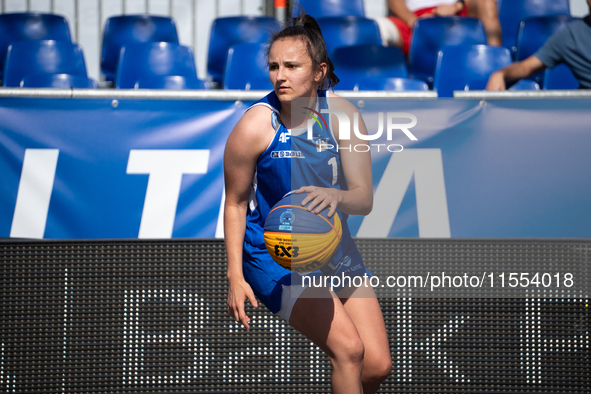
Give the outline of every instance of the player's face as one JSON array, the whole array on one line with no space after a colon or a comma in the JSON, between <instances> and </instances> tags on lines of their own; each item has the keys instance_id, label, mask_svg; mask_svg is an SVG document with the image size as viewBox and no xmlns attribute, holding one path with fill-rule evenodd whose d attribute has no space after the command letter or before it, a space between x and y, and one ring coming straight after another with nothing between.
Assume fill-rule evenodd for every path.
<instances>
[{"instance_id":1,"label":"player's face","mask_svg":"<svg viewBox=\"0 0 591 394\"><path fill-rule=\"evenodd\" d=\"M301 40L296 38L284 38L274 42L271 47L269 53L269 76L278 97L281 101L290 101L295 97L312 97L316 96L316 91L323 76L323 69L314 70L312 66L312 61L307 51L305 43Z\"/></svg>"}]
</instances>

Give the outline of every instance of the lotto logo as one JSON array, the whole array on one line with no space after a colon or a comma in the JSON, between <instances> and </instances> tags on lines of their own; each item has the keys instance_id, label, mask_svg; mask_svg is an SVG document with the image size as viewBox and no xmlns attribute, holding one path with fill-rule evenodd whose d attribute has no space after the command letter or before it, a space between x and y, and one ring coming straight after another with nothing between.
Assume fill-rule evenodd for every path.
<instances>
[{"instance_id":1,"label":"lotto logo","mask_svg":"<svg viewBox=\"0 0 591 394\"><path fill-rule=\"evenodd\" d=\"M271 153L271 157L274 158L305 158L305 157L301 151L272 151Z\"/></svg>"}]
</instances>

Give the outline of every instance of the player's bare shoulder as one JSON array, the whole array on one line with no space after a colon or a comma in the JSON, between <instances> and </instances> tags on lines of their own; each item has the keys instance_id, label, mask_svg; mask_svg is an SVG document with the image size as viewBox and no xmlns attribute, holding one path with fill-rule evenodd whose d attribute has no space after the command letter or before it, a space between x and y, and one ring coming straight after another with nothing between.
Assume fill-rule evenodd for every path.
<instances>
[{"instance_id":1,"label":"player's bare shoulder","mask_svg":"<svg viewBox=\"0 0 591 394\"><path fill-rule=\"evenodd\" d=\"M274 135L274 129L272 126L271 117L272 111L269 107L262 105L258 105L247 110L238 122L232 131L228 139L227 148L242 149L246 148L254 154L261 154L266 148L272 140Z\"/></svg>"},{"instance_id":2,"label":"player's bare shoulder","mask_svg":"<svg viewBox=\"0 0 591 394\"><path fill-rule=\"evenodd\" d=\"M339 96L331 92L328 92L327 98L330 109L339 111L346 114L352 123L355 118L354 114L359 112L358 108L354 105L347 99ZM336 137L339 141L339 143L342 143L340 136L340 132L339 128L340 124L336 118L334 114L331 114L331 123L333 126L333 131ZM365 126L363 122L362 118L359 114L357 117L359 125L359 129L361 133L366 134ZM352 132L350 129L346 136L350 136Z\"/></svg>"}]
</instances>

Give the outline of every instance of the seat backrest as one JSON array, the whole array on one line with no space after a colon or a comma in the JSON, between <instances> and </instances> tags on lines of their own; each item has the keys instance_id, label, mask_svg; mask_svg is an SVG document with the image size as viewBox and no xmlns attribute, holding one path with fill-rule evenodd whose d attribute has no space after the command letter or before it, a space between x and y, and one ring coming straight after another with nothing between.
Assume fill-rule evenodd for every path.
<instances>
[{"instance_id":1,"label":"seat backrest","mask_svg":"<svg viewBox=\"0 0 591 394\"><path fill-rule=\"evenodd\" d=\"M198 80L189 78L190 79L177 75L168 75L164 76L160 75L150 76L141 78L136 81L134 88L139 89L166 89L173 90L196 89L202 89L206 90L209 89L209 85L207 81Z\"/></svg>"},{"instance_id":2,"label":"seat backrest","mask_svg":"<svg viewBox=\"0 0 591 394\"><path fill-rule=\"evenodd\" d=\"M369 77L359 79L353 90L396 91L428 91L429 89L428 85L424 81L407 78L391 78Z\"/></svg>"},{"instance_id":3,"label":"seat backrest","mask_svg":"<svg viewBox=\"0 0 591 394\"><path fill-rule=\"evenodd\" d=\"M520 22L516 46L515 61L523 60L534 54L547 40L552 34L562 29L569 23L577 19L568 15L550 15L546 16L529 17L524 19ZM528 78L540 83L543 83L543 72L537 72Z\"/></svg>"},{"instance_id":4,"label":"seat backrest","mask_svg":"<svg viewBox=\"0 0 591 394\"><path fill-rule=\"evenodd\" d=\"M374 20L362 17L354 16L341 16L339 17L326 17L318 18L317 21L321 29L326 45L329 56L331 56L335 48L342 46L349 46L366 44L377 45L381 45L382 43L378 25Z\"/></svg>"},{"instance_id":5,"label":"seat backrest","mask_svg":"<svg viewBox=\"0 0 591 394\"><path fill-rule=\"evenodd\" d=\"M149 42L145 43L127 45L121 49L115 82L115 87L121 89L133 89L139 80L156 76L181 76L185 78L187 84L192 83L197 83L197 72L193 52L191 48L174 43L166 42L162 42L156 43Z\"/></svg>"},{"instance_id":6,"label":"seat backrest","mask_svg":"<svg viewBox=\"0 0 591 394\"><path fill-rule=\"evenodd\" d=\"M458 45L471 45L486 44L486 36L483 24L479 19L474 18L452 17L434 17L430 18L419 19L415 24L413 31L409 56L409 73L414 77L425 81L431 86L433 82L437 61L438 51L445 46Z\"/></svg>"},{"instance_id":7,"label":"seat backrest","mask_svg":"<svg viewBox=\"0 0 591 394\"><path fill-rule=\"evenodd\" d=\"M257 16L238 16L232 17L217 18L212 24L210 34L207 67L207 71L213 82L221 84L223 79L223 75L228 51L231 46L241 43L264 43L269 39L271 31L278 27L278 23L274 18Z\"/></svg>"},{"instance_id":8,"label":"seat backrest","mask_svg":"<svg viewBox=\"0 0 591 394\"><path fill-rule=\"evenodd\" d=\"M399 77L404 78L408 77L408 72L404 55L400 49L395 47L386 47L379 45L355 45L357 46L340 47L335 49L333 54L332 61L335 67L335 72L340 81L336 89L348 90L352 90L357 82L361 79L367 77L373 77L392 78Z\"/></svg>"},{"instance_id":9,"label":"seat backrest","mask_svg":"<svg viewBox=\"0 0 591 394\"><path fill-rule=\"evenodd\" d=\"M497 46L477 45L461 45L457 46L450 46L442 48L438 55L437 65L434 83L434 90L437 90L439 97L453 97L453 90L484 90L490 76L493 72L511 64L512 60L510 52L507 48Z\"/></svg>"},{"instance_id":10,"label":"seat backrest","mask_svg":"<svg viewBox=\"0 0 591 394\"><path fill-rule=\"evenodd\" d=\"M70 29L67 21L64 17L59 15L38 13L31 12L29 13L14 13L0 14L0 79L2 76L4 63L8 47L13 41L32 40L51 40L71 42L71 38Z\"/></svg>"},{"instance_id":11,"label":"seat backrest","mask_svg":"<svg viewBox=\"0 0 591 394\"><path fill-rule=\"evenodd\" d=\"M502 32L502 45L511 50L513 54L517 49L516 47L517 35L520 23L524 18L535 16L552 15L562 14L565 15L570 15L569 0L498 0L499 19L501 24Z\"/></svg>"},{"instance_id":12,"label":"seat backrest","mask_svg":"<svg viewBox=\"0 0 591 394\"><path fill-rule=\"evenodd\" d=\"M47 40L31 40L27 41L19 41L12 43L9 47L5 64L4 73L3 85L9 87L19 87L23 78L30 74L46 73L51 74L68 74L87 77L86 67L82 49L79 45L70 42Z\"/></svg>"},{"instance_id":13,"label":"seat backrest","mask_svg":"<svg viewBox=\"0 0 591 394\"><path fill-rule=\"evenodd\" d=\"M316 18L332 16L356 16L365 17L365 13L363 0L294 0L292 7L292 16L296 16L300 14L300 6L304 9L306 13Z\"/></svg>"},{"instance_id":14,"label":"seat backrest","mask_svg":"<svg viewBox=\"0 0 591 394\"><path fill-rule=\"evenodd\" d=\"M256 80L257 82L257 87L252 87L252 89L258 89L259 82L267 81L263 86L267 89L272 87L269 80L268 73L268 67L265 54L266 44L256 43L243 43L234 45L229 49L223 78L223 89L246 89L247 84L250 88Z\"/></svg>"},{"instance_id":15,"label":"seat backrest","mask_svg":"<svg viewBox=\"0 0 591 394\"><path fill-rule=\"evenodd\" d=\"M97 82L90 78L77 75L65 74L64 73L56 74L38 73L40 74L30 74L24 77L21 82L21 87L34 88L58 88L62 89L83 88L87 88L94 89L98 88Z\"/></svg>"},{"instance_id":16,"label":"seat backrest","mask_svg":"<svg viewBox=\"0 0 591 394\"><path fill-rule=\"evenodd\" d=\"M540 85L536 82L532 80L526 79L521 79L516 82L512 85L510 86L508 90L514 91L521 90L540 90Z\"/></svg>"},{"instance_id":17,"label":"seat backrest","mask_svg":"<svg viewBox=\"0 0 591 394\"><path fill-rule=\"evenodd\" d=\"M544 74L543 89L578 89L580 85L578 81L573 74L569 67L564 64L560 64L550 69L546 69Z\"/></svg>"},{"instance_id":18,"label":"seat backrest","mask_svg":"<svg viewBox=\"0 0 591 394\"><path fill-rule=\"evenodd\" d=\"M178 35L175 23L173 19L168 17L147 15L121 15L108 18L105 24L103 34L101 58L101 71L107 81L113 81L115 77L119 59L121 48L129 44L151 42L162 42L179 43Z\"/></svg>"}]
</instances>

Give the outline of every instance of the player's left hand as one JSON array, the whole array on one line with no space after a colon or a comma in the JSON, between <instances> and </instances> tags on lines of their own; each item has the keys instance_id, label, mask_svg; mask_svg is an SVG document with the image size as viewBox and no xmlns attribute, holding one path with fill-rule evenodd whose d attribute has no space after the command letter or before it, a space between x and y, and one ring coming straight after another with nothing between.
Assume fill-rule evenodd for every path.
<instances>
[{"instance_id":1,"label":"player's left hand","mask_svg":"<svg viewBox=\"0 0 591 394\"><path fill-rule=\"evenodd\" d=\"M327 215L330 219L335 212L340 200L340 192L338 189L330 188L325 188L313 186L306 186L299 189L294 193L298 194L307 192L308 196L302 201L302 206L307 206L307 210L317 214L329 206L329 211Z\"/></svg>"}]
</instances>

